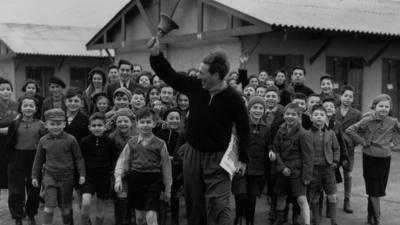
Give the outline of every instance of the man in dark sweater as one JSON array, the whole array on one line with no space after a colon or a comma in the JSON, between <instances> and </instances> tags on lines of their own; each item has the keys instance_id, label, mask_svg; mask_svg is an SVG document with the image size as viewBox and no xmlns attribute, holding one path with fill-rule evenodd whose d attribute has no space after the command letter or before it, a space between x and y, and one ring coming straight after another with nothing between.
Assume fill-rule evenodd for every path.
<instances>
[{"instance_id":1,"label":"man in dark sweater","mask_svg":"<svg viewBox=\"0 0 400 225\"><path fill-rule=\"evenodd\" d=\"M235 126L238 139L238 149L240 165L239 172L244 172L248 158L245 150L249 141L249 121L244 102L237 92L223 81L229 70L229 65L225 53L219 52L212 53L205 57L200 65L200 75L196 78L177 74L159 50L159 41L153 37L152 42L150 62L153 70L166 83L179 92L188 96L191 103L188 125L188 146L185 153L183 165L186 203L187 208L188 224L195 225L214 224L225 225L232 224L232 218L229 200L231 193L231 181L228 173L219 166L220 162L229 143L231 137L233 124Z\"/></svg>"},{"instance_id":2,"label":"man in dark sweater","mask_svg":"<svg viewBox=\"0 0 400 225\"><path fill-rule=\"evenodd\" d=\"M297 92L302 93L308 97L309 96L315 92L312 89L305 85L304 84L306 72L305 68L301 67L297 66L299 67L294 67L292 71L292 77L291 75L292 80L293 92L295 93Z\"/></svg>"}]
</instances>

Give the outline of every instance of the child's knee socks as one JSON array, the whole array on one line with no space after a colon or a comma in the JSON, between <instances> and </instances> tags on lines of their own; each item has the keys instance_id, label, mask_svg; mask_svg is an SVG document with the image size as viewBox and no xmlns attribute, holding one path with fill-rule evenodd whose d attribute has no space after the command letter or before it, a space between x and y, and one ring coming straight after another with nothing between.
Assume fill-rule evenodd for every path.
<instances>
[{"instance_id":1,"label":"child's knee socks","mask_svg":"<svg viewBox=\"0 0 400 225\"><path fill-rule=\"evenodd\" d=\"M70 210L70 212L66 214L63 214L62 216L62 220L64 225L72 225L73 223L73 217L72 210Z\"/></svg>"},{"instance_id":2,"label":"child's knee socks","mask_svg":"<svg viewBox=\"0 0 400 225\"><path fill-rule=\"evenodd\" d=\"M48 212L44 211L43 218L43 224L48 225L52 224L53 222L54 213L52 212Z\"/></svg>"}]
</instances>

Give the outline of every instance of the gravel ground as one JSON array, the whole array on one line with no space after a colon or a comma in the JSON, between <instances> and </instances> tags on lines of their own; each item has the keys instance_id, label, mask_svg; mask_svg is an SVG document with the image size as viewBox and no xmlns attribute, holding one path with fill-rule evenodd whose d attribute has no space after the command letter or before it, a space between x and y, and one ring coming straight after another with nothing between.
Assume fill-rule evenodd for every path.
<instances>
[{"instance_id":1,"label":"gravel ground","mask_svg":"<svg viewBox=\"0 0 400 225\"><path fill-rule=\"evenodd\" d=\"M353 214L346 214L341 210L343 202L343 185L339 184L338 188L339 192L338 194L339 198L338 209L338 221L340 225L364 225L366 222L366 211L367 199L365 193L364 182L362 176L361 153L357 150L355 168L353 174L353 194L352 203L355 213ZM387 190L387 196L383 198L381 203L382 213L382 224L387 225L399 225L400 223L400 171L400 152L393 152L391 169L388 187ZM7 199L7 190L2 190L0 197L0 225L11 225L15 223L11 218L8 210ZM268 224L267 219L267 212L268 208L266 198L262 197L258 200L256 212L256 224ZM113 225L113 212L112 201L109 201L107 211L105 225ZM80 224L79 219L79 213L77 204L74 201L74 216L76 225ZM58 211L56 211L54 224L62 224L60 218ZM181 224L187 224L184 218L184 212L181 213L182 220ZM37 218L38 224L41 222L42 210ZM329 220L325 219L322 225L329 225ZM183 198L181 202L184 208Z\"/></svg>"}]
</instances>

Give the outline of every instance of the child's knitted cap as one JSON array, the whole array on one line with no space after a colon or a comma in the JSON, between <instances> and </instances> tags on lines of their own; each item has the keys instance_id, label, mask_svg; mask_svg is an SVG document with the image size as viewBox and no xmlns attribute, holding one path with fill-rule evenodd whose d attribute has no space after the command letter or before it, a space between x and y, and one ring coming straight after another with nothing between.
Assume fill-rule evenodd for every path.
<instances>
[{"instance_id":1,"label":"child's knitted cap","mask_svg":"<svg viewBox=\"0 0 400 225\"><path fill-rule=\"evenodd\" d=\"M127 116L131 121L135 121L136 119L136 117L132 110L131 110L127 108L122 108L120 109L115 112L114 118L116 121L117 117L122 116Z\"/></svg>"},{"instance_id":2,"label":"child's knitted cap","mask_svg":"<svg viewBox=\"0 0 400 225\"><path fill-rule=\"evenodd\" d=\"M250 109L253 105L259 103L257 104L261 104L264 108L265 111L266 107L266 103L264 99L262 97L258 96L254 96L252 97L251 97L247 104L247 109L250 110Z\"/></svg>"},{"instance_id":3,"label":"child's knitted cap","mask_svg":"<svg viewBox=\"0 0 400 225\"><path fill-rule=\"evenodd\" d=\"M125 87L121 87L117 89L116 89L113 94L113 99L114 99L117 93L121 93L127 95L127 96L129 100L130 103L132 96L132 95L130 91L126 88Z\"/></svg>"}]
</instances>

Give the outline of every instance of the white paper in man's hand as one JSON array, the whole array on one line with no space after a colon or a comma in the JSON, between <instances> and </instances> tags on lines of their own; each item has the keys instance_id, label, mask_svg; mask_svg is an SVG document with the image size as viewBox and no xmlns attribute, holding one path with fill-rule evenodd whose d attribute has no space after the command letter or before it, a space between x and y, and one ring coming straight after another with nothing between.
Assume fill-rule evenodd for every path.
<instances>
[{"instance_id":1,"label":"white paper in man's hand","mask_svg":"<svg viewBox=\"0 0 400 225\"><path fill-rule=\"evenodd\" d=\"M238 145L238 141L237 137L233 134L232 133L230 142L227 149L224 154L222 159L221 160L220 165L223 169L229 173L231 180L233 176L239 168L239 160Z\"/></svg>"}]
</instances>

